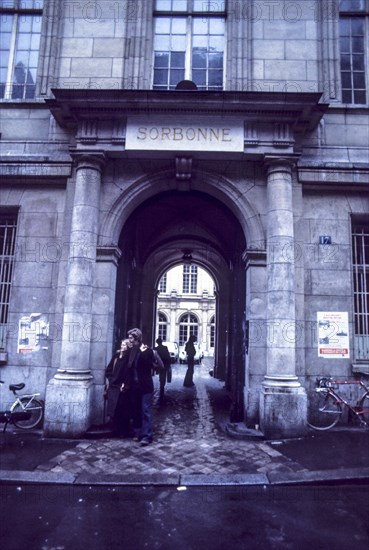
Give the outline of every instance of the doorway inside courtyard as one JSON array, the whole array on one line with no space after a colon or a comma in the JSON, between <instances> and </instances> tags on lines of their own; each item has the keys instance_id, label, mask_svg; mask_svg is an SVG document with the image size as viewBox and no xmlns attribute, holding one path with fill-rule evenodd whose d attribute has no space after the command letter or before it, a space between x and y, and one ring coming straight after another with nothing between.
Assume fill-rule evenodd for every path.
<instances>
[{"instance_id":1,"label":"doorway inside courtyard","mask_svg":"<svg viewBox=\"0 0 369 550\"><path fill-rule=\"evenodd\" d=\"M214 377L224 382L232 402L230 416L231 421L241 421L244 415L243 392L245 380L245 315L246 293L245 269L242 257L246 247L244 232L236 216L224 203L210 195L199 191L184 191L173 190L160 193L144 201L131 213L122 229L118 245L122 252L117 273L114 338L116 343L134 326L140 327L146 343L153 346L157 337L166 335L166 340L177 342L180 350L183 340L193 330L197 331L198 343L202 346L204 354L212 359ZM192 307L186 306L182 311L178 309L178 294L188 290L195 290L195 280L199 281L199 273L212 282L202 289L200 299L195 303L195 293L185 292L192 300ZM173 270L180 274L180 284L177 289L164 286Z\"/></svg>"}]
</instances>

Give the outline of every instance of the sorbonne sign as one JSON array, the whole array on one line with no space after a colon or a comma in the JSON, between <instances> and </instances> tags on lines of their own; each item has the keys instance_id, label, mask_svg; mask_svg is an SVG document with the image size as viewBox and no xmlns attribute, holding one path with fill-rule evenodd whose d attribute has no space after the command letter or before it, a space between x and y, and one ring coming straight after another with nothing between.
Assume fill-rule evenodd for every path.
<instances>
[{"instance_id":1,"label":"sorbonne sign","mask_svg":"<svg viewBox=\"0 0 369 550\"><path fill-rule=\"evenodd\" d=\"M231 117L221 118L197 117L171 117L155 115L128 117L126 135L126 150L142 150L149 151L156 150L179 151L211 151L234 152L243 152L244 144L244 137L243 122Z\"/></svg>"}]
</instances>

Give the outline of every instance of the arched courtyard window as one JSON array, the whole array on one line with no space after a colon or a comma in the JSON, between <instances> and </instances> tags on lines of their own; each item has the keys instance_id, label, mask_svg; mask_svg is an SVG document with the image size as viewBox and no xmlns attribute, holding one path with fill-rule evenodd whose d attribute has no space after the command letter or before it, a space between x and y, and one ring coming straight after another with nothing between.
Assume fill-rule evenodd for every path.
<instances>
[{"instance_id":1,"label":"arched courtyard window","mask_svg":"<svg viewBox=\"0 0 369 550\"><path fill-rule=\"evenodd\" d=\"M179 324L179 345L182 346L186 343L190 335L194 335L197 340L198 334L198 321L195 315L188 313L181 316Z\"/></svg>"},{"instance_id":2,"label":"arched courtyard window","mask_svg":"<svg viewBox=\"0 0 369 550\"><path fill-rule=\"evenodd\" d=\"M164 341L168 340L167 339L167 331L168 321L166 315L160 312L158 314L158 337L159 337Z\"/></svg>"}]
</instances>

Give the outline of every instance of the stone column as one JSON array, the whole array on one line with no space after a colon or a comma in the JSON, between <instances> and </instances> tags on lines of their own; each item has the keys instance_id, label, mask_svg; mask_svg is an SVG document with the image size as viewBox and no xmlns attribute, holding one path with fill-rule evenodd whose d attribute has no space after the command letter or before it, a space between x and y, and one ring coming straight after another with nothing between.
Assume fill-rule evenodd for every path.
<instances>
[{"instance_id":1,"label":"stone column","mask_svg":"<svg viewBox=\"0 0 369 550\"><path fill-rule=\"evenodd\" d=\"M70 237L70 244L64 305L60 367L55 376L48 384L46 392L44 433L49 436L57 436L76 437L84 433L89 428L93 387L93 379L90 368L90 350L94 327L92 320L92 310L93 288L96 264L96 254L99 218L101 174L104 163L104 154L76 155L76 177Z\"/></svg>"},{"instance_id":2,"label":"stone column","mask_svg":"<svg viewBox=\"0 0 369 550\"><path fill-rule=\"evenodd\" d=\"M260 408L260 426L266 437L291 437L301 435L306 431L306 411L307 403L305 390L301 386L296 375L295 294L294 233L292 188L292 162L287 159L277 159L268 163L267 170L267 354L266 373L261 391Z\"/></svg>"}]
</instances>

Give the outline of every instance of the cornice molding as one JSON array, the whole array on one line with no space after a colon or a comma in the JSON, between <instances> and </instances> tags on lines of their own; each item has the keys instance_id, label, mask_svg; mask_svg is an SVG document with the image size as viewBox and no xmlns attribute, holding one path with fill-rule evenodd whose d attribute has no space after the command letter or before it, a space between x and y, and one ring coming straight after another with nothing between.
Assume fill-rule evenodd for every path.
<instances>
[{"instance_id":1,"label":"cornice molding","mask_svg":"<svg viewBox=\"0 0 369 550\"><path fill-rule=\"evenodd\" d=\"M289 124L308 130L314 129L328 108L328 104L320 103L321 93L243 92L226 91L218 92L177 90L173 91L139 90L95 90L53 89L54 99L46 99L45 101L51 112L62 127L76 128L81 120L110 119L116 119L118 113L123 117L136 114L147 115L155 113L199 115L211 115L215 116L236 115L241 117L246 121L269 121L272 117L276 123Z\"/></svg>"}]
</instances>

